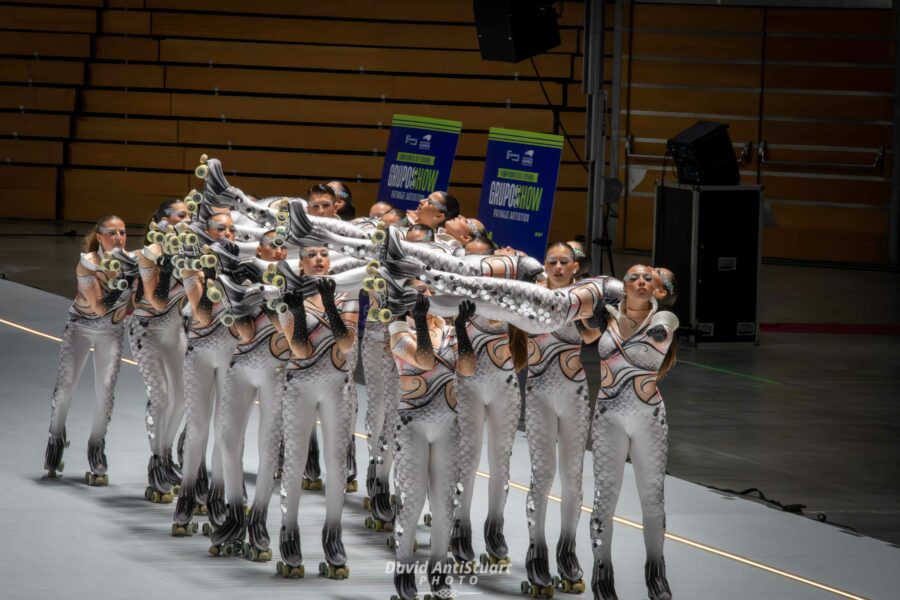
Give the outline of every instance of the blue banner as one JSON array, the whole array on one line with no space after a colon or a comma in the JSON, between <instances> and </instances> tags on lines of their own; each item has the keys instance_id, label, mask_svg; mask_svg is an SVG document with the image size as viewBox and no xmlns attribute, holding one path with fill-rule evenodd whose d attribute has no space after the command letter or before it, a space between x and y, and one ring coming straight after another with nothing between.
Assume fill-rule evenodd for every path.
<instances>
[{"instance_id":1,"label":"blue banner","mask_svg":"<svg viewBox=\"0 0 900 600\"><path fill-rule=\"evenodd\" d=\"M564 139L562 136L496 128L490 128L478 217L496 243L502 246L507 244L542 261L545 253Z\"/></svg>"},{"instance_id":2,"label":"blue banner","mask_svg":"<svg viewBox=\"0 0 900 600\"><path fill-rule=\"evenodd\" d=\"M446 191L449 185L450 177L462 123L448 120L394 114L378 194L378 201L384 201L402 209L416 209L419 200L437 190Z\"/></svg>"}]
</instances>

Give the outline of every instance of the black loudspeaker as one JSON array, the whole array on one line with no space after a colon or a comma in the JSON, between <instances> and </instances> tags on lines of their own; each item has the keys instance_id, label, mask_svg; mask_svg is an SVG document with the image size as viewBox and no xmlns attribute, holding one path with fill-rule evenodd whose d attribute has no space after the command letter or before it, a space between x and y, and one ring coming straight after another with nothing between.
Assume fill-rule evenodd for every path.
<instances>
[{"instance_id":1,"label":"black loudspeaker","mask_svg":"<svg viewBox=\"0 0 900 600\"><path fill-rule=\"evenodd\" d=\"M560 44L558 16L550 2L544 0L474 0L474 10L480 51L483 59L510 62L515 63L542 53Z\"/></svg>"},{"instance_id":2,"label":"black loudspeaker","mask_svg":"<svg viewBox=\"0 0 900 600\"><path fill-rule=\"evenodd\" d=\"M673 158L680 183L692 185L738 185L740 181L738 162L727 129L728 125L707 121L700 121L667 142L667 151Z\"/></svg>"},{"instance_id":3,"label":"black loudspeaker","mask_svg":"<svg viewBox=\"0 0 900 600\"><path fill-rule=\"evenodd\" d=\"M657 186L654 217L653 265L670 269L675 273L679 288L677 301L670 310L678 316L682 328L690 331L696 342L756 342L758 338L758 294L762 190L761 186L688 186L675 184Z\"/></svg>"}]
</instances>

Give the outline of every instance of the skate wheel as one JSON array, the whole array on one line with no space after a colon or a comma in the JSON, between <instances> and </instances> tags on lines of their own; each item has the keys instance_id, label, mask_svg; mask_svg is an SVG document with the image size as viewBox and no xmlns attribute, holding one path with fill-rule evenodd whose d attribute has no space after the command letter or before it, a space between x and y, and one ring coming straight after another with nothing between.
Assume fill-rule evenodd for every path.
<instances>
[{"instance_id":1,"label":"skate wheel","mask_svg":"<svg viewBox=\"0 0 900 600\"><path fill-rule=\"evenodd\" d=\"M366 528L370 529L374 529L374 519L369 516L365 518L365 524Z\"/></svg>"},{"instance_id":2,"label":"skate wheel","mask_svg":"<svg viewBox=\"0 0 900 600\"><path fill-rule=\"evenodd\" d=\"M108 474L105 474L95 477L95 485L102 486L107 486L109 478L108 479Z\"/></svg>"},{"instance_id":3,"label":"skate wheel","mask_svg":"<svg viewBox=\"0 0 900 600\"><path fill-rule=\"evenodd\" d=\"M423 521L426 526L430 527L432 523L432 516L430 513L426 513L423 518Z\"/></svg>"},{"instance_id":4,"label":"skate wheel","mask_svg":"<svg viewBox=\"0 0 900 600\"><path fill-rule=\"evenodd\" d=\"M208 523L204 523L202 527L202 534L205 536L209 536L211 533L211 529L212 531L211 525Z\"/></svg>"},{"instance_id":5,"label":"skate wheel","mask_svg":"<svg viewBox=\"0 0 900 600\"><path fill-rule=\"evenodd\" d=\"M372 241L379 244L385 241L387 236L385 230L378 229L372 232Z\"/></svg>"},{"instance_id":6,"label":"skate wheel","mask_svg":"<svg viewBox=\"0 0 900 600\"><path fill-rule=\"evenodd\" d=\"M393 537L388 537L386 540L386 544L388 548L396 548L396 539Z\"/></svg>"},{"instance_id":7,"label":"skate wheel","mask_svg":"<svg viewBox=\"0 0 900 600\"><path fill-rule=\"evenodd\" d=\"M88 485L93 485L93 480L92 473L90 472L86 472L84 476L84 482Z\"/></svg>"},{"instance_id":8,"label":"skate wheel","mask_svg":"<svg viewBox=\"0 0 900 600\"><path fill-rule=\"evenodd\" d=\"M175 484L172 488L172 493L175 497L176 496L180 495L181 488L180 485Z\"/></svg>"},{"instance_id":9,"label":"skate wheel","mask_svg":"<svg viewBox=\"0 0 900 600\"><path fill-rule=\"evenodd\" d=\"M198 524L193 522L190 525L191 534L197 533L198 529Z\"/></svg>"},{"instance_id":10,"label":"skate wheel","mask_svg":"<svg viewBox=\"0 0 900 600\"><path fill-rule=\"evenodd\" d=\"M234 553L234 548L233 546L229 544L229 545L224 545L222 554L224 554L224 556L229 557L233 555Z\"/></svg>"},{"instance_id":11,"label":"skate wheel","mask_svg":"<svg viewBox=\"0 0 900 600\"><path fill-rule=\"evenodd\" d=\"M347 482L345 489L346 494L347 493L354 493L358 491L358 481L356 480L352 480L354 481Z\"/></svg>"},{"instance_id":12,"label":"skate wheel","mask_svg":"<svg viewBox=\"0 0 900 600\"><path fill-rule=\"evenodd\" d=\"M209 547L208 552L209 554L213 556L217 556L219 555L221 551L219 547L214 545Z\"/></svg>"},{"instance_id":13,"label":"skate wheel","mask_svg":"<svg viewBox=\"0 0 900 600\"><path fill-rule=\"evenodd\" d=\"M244 508L244 512L245 516L249 516L251 509L249 505L245 505Z\"/></svg>"},{"instance_id":14,"label":"skate wheel","mask_svg":"<svg viewBox=\"0 0 900 600\"><path fill-rule=\"evenodd\" d=\"M371 506L369 497L365 496L362 500L362 505L364 509L369 510Z\"/></svg>"},{"instance_id":15,"label":"skate wheel","mask_svg":"<svg viewBox=\"0 0 900 600\"><path fill-rule=\"evenodd\" d=\"M204 179L206 178L209 172L208 166L204 165L200 165L195 168L194 173L197 178Z\"/></svg>"},{"instance_id":16,"label":"skate wheel","mask_svg":"<svg viewBox=\"0 0 900 600\"><path fill-rule=\"evenodd\" d=\"M523 581L520 586L520 589L523 594L527 594L530 595L531 591L531 586L529 582L527 581Z\"/></svg>"}]
</instances>

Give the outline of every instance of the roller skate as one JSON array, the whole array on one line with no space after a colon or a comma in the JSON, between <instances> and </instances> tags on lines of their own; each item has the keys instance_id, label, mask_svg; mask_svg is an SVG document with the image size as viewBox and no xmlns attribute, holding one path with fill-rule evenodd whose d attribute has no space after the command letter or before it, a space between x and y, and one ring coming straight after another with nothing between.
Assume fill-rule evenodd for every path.
<instances>
[{"instance_id":1,"label":"roller skate","mask_svg":"<svg viewBox=\"0 0 900 600\"><path fill-rule=\"evenodd\" d=\"M556 552L558 575L553 578L554 586L562 592L580 594L585 591L585 583L583 579L583 570L580 566L579 562L575 553L575 543L574 538L559 539Z\"/></svg>"},{"instance_id":2,"label":"roller skate","mask_svg":"<svg viewBox=\"0 0 900 600\"><path fill-rule=\"evenodd\" d=\"M367 468L366 479L366 496L363 497L362 504L364 509L369 510L371 506L371 499L374 493L376 482L376 465L374 461L370 461Z\"/></svg>"},{"instance_id":3,"label":"roller skate","mask_svg":"<svg viewBox=\"0 0 900 600\"><path fill-rule=\"evenodd\" d=\"M350 570L347 564L347 555L341 538L342 534L342 529L340 524L332 526L326 525L323 529L322 540L326 561L319 564L319 574L331 579L345 579L349 577Z\"/></svg>"},{"instance_id":4,"label":"roller skate","mask_svg":"<svg viewBox=\"0 0 900 600\"><path fill-rule=\"evenodd\" d=\"M321 477L321 469L319 463L319 449L317 437L314 432L310 439L307 461L301 486L303 490L322 490L323 488Z\"/></svg>"},{"instance_id":5,"label":"roller skate","mask_svg":"<svg viewBox=\"0 0 900 600\"><path fill-rule=\"evenodd\" d=\"M552 598L554 594L553 583L549 573L548 556L548 551L545 543L536 544L532 542L527 553L525 566L528 579L522 582L520 588L523 593L534 598Z\"/></svg>"},{"instance_id":6,"label":"roller skate","mask_svg":"<svg viewBox=\"0 0 900 600\"><path fill-rule=\"evenodd\" d=\"M511 564L508 554L508 548L503 531L503 518L494 520L489 518L485 523L484 532L486 548L487 552L481 554L480 561L482 565L498 565L504 568L508 569Z\"/></svg>"},{"instance_id":7,"label":"roller skate","mask_svg":"<svg viewBox=\"0 0 900 600\"><path fill-rule=\"evenodd\" d=\"M173 494L177 495L179 494L182 481L182 474L180 469L173 459L171 448L164 458L164 469L167 480L172 486Z\"/></svg>"},{"instance_id":8,"label":"roller skate","mask_svg":"<svg viewBox=\"0 0 900 600\"><path fill-rule=\"evenodd\" d=\"M302 561L302 557L299 528L295 526L289 531L282 525L280 539L280 551L283 561L278 561L276 565L276 573L286 578L303 578L305 574L305 570Z\"/></svg>"},{"instance_id":9,"label":"roller skate","mask_svg":"<svg viewBox=\"0 0 900 600\"><path fill-rule=\"evenodd\" d=\"M475 555L472 546L472 532L470 523L462 523L460 519L456 519L451 532L450 547L453 558L460 566L474 562Z\"/></svg>"},{"instance_id":10,"label":"roller skate","mask_svg":"<svg viewBox=\"0 0 900 600\"><path fill-rule=\"evenodd\" d=\"M224 496L224 483L213 481L210 484L206 504L208 511L208 516L210 524L216 528L220 527L224 522L227 515L227 511Z\"/></svg>"},{"instance_id":11,"label":"roller skate","mask_svg":"<svg viewBox=\"0 0 900 600\"><path fill-rule=\"evenodd\" d=\"M244 548L244 557L253 561L262 562L271 560L272 554L270 544L270 540L266 526L267 507L259 510L254 506L250 512L247 525L249 541Z\"/></svg>"},{"instance_id":12,"label":"roller skate","mask_svg":"<svg viewBox=\"0 0 900 600\"><path fill-rule=\"evenodd\" d=\"M453 592L450 585L451 578L445 566L441 561L436 563L429 563L429 578L430 594L424 594L424 600L439 600L453 597Z\"/></svg>"},{"instance_id":13,"label":"roller skate","mask_svg":"<svg viewBox=\"0 0 900 600\"><path fill-rule=\"evenodd\" d=\"M417 596L416 578L417 574L414 569L414 565L401 565L397 564L398 570L394 575L394 583L397 595L391 595L391 600L416 600Z\"/></svg>"},{"instance_id":14,"label":"roller skate","mask_svg":"<svg viewBox=\"0 0 900 600\"><path fill-rule=\"evenodd\" d=\"M595 600L619 600L615 590L614 575L612 564L606 565L600 560L595 560L593 569L591 587L593 594Z\"/></svg>"},{"instance_id":15,"label":"roller skate","mask_svg":"<svg viewBox=\"0 0 900 600\"><path fill-rule=\"evenodd\" d=\"M431 527L432 523L432 514L427 512L423 514L423 524L428 527Z\"/></svg>"},{"instance_id":16,"label":"roller skate","mask_svg":"<svg viewBox=\"0 0 900 600\"><path fill-rule=\"evenodd\" d=\"M345 489L345 493L354 493L358 491L358 489L356 455L356 447L354 439L351 437L346 458L347 462L347 477Z\"/></svg>"},{"instance_id":17,"label":"roller skate","mask_svg":"<svg viewBox=\"0 0 900 600\"><path fill-rule=\"evenodd\" d=\"M174 498L171 487L167 479L162 458L154 454L150 459L148 465L148 485L145 489L144 495L145 499L151 502L167 504L172 502Z\"/></svg>"},{"instance_id":18,"label":"roller skate","mask_svg":"<svg viewBox=\"0 0 900 600\"><path fill-rule=\"evenodd\" d=\"M366 518L365 523L367 528L377 531L382 531L389 532L393 531L394 508L393 501L386 484L377 479L374 486L374 494L371 499L370 504L372 515Z\"/></svg>"},{"instance_id":19,"label":"roller skate","mask_svg":"<svg viewBox=\"0 0 900 600\"><path fill-rule=\"evenodd\" d=\"M246 534L246 517L243 505L228 505L225 512L226 516L221 525L213 530L210 535L210 541L209 554L216 556L244 556L244 538Z\"/></svg>"},{"instance_id":20,"label":"roller skate","mask_svg":"<svg viewBox=\"0 0 900 600\"><path fill-rule=\"evenodd\" d=\"M209 489L209 482L207 470L205 464L201 464L198 470L196 482L195 493L196 500L205 506L208 499ZM207 514L205 510L203 514Z\"/></svg>"},{"instance_id":21,"label":"roller skate","mask_svg":"<svg viewBox=\"0 0 900 600\"><path fill-rule=\"evenodd\" d=\"M69 447L69 442L66 438L65 428L61 435L56 435L50 434L47 447L45 453L45 463L44 467L47 471L46 478L52 479L56 479L60 478L64 467L64 462L62 459L64 448Z\"/></svg>"},{"instance_id":22,"label":"roller skate","mask_svg":"<svg viewBox=\"0 0 900 600\"><path fill-rule=\"evenodd\" d=\"M193 515L196 514L196 503L193 487L185 487L179 496L177 501L170 534L174 537L189 537L196 533L198 528L196 523L192 522Z\"/></svg>"},{"instance_id":23,"label":"roller skate","mask_svg":"<svg viewBox=\"0 0 900 600\"><path fill-rule=\"evenodd\" d=\"M645 564L645 579L647 586L650 600L671 600L672 596L671 590L666 577L665 568L665 559L661 557L656 561L648 560Z\"/></svg>"},{"instance_id":24,"label":"roller skate","mask_svg":"<svg viewBox=\"0 0 900 600\"><path fill-rule=\"evenodd\" d=\"M107 463L105 452L105 438L98 441L89 441L88 446L88 459L91 470L86 472L84 478L86 484L93 486L104 486L108 485Z\"/></svg>"},{"instance_id":25,"label":"roller skate","mask_svg":"<svg viewBox=\"0 0 900 600\"><path fill-rule=\"evenodd\" d=\"M179 436L177 444L177 455L179 470L183 470L183 465L184 447L186 435L186 428L183 428Z\"/></svg>"}]
</instances>

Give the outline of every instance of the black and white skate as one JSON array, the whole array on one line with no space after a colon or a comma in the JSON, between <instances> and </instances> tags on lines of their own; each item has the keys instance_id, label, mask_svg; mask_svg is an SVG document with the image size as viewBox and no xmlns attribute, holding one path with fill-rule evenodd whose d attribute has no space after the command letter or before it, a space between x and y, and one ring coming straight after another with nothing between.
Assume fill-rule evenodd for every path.
<instances>
[{"instance_id":1,"label":"black and white skate","mask_svg":"<svg viewBox=\"0 0 900 600\"><path fill-rule=\"evenodd\" d=\"M266 525L267 507L259 510L254 506L250 512L247 525L249 541L249 545L245 553L245 557L254 561L267 561L272 559L272 552L270 546L270 540Z\"/></svg>"},{"instance_id":2,"label":"black and white skate","mask_svg":"<svg viewBox=\"0 0 900 600\"><path fill-rule=\"evenodd\" d=\"M60 477L64 466L62 459L64 450L68 445L66 438L65 429L62 434L58 435L50 434L45 454L45 463L44 467L47 472L46 478L56 479Z\"/></svg>"},{"instance_id":3,"label":"black and white skate","mask_svg":"<svg viewBox=\"0 0 900 600\"><path fill-rule=\"evenodd\" d=\"M611 564L607 565L599 560L595 560L593 568L591 587L595 600L619 600L615 590L614 574L613 569Z\"/></svg>"},{"instance_id":4,"label":"black and white skate","mask_svg":"<svg viewBox=\"0 0 900 600\"><path fill-rule=\"evenodd\" d=\"M165 465L162 457L156 455L152 455L148 463L148 486L146 487L144 495L147 500L154 503L171 503L174 498L170 484L166 476Z\"/></svg>"},{"instance_id":5,"label":"black and white skate","mask_svg":"<svg viewBox=\"0 0 900 600\"><path fill-rule=\"evenodd\" d=\"M276 565L276 572L286 578L300 578L304 577L305 571L302 561L302 557L299 528L295 527L289 530L282 526L280 537L280 551L283 561L279 561Z\"/></svg>"},{"instance_id":6,"label":"black and white skate","mask_svg":"<svg viewBox=\"0 0 900 600\"><path fill-rule=\"evenodd\" d=\"M209 490L207 494L207 504L209 522L215 528L220 527L224 522L227 516L226 505L224 497L224 483L214 481L210 483Z\"/></svg>"},{"instance_id":7,"label":"black and white skate","mask_svg":"<svg viewBox=\"0 0 900 600\"><path fill-rule=\"evenodd\" d=\"M199 466L196 480L195 497L196 500L201 503L206 504L208 498L209 488L208 472L204 463Z\"/></svg>"},{"instance_id":8,"label":"black and white skate","mask_svg":"<svg viewBox=\"0 0 900 600\"><path fill-rule=\"evenodd\" d=\"M167 453L164 459L164 467L167 480L173 487L173 492L177 494L179 493L182 480L182 474L178 466L173 459L171 449Z\"/></svg>"},{"instance_id":9,"label":"black and white skate","mask_svg":"<svg viewBox=\"0 0 900 600\"><path fill-rule=\"evenodd\" d=\"M304 473L303 489L321 489L321 470L319 462L319 446L315 428L310 438L307 460ZM318 482L318 486L314 485Z\"/></svg>"},{"instance_id":10,"label":"black and white skate","mask_svg":"<svg viewBox=\"0 0 900 600\"><path fill-rule=\"evenodd\" d=\"M369 501L374 494L374 490L376 481L376 465L374 461L370 461L367 468L366 479L366 498L364 498L363 503L364 508L369 508Z\"/></svg>"},{"instance_id":11,"label":"black and white skate","mask_svg":"<svg viewBox=\"0 0 900 600\"><path fill-rule=\"evenodd\" d=\"M485 522L484 529L485 542L487 553L481 556L481 560L482 564L509 566L511 562L508 556L508 548L503 531L504 519L489 519Z\"/></svg>"},{"instance_id":12,"label":"black and white skate","mask_svg":"<svg viewBox=\"0 0 900 600\"><path fill-rule=\"evenodd\" d=\"M553 597L554 589L549 571L548 556L548 551L546 543L537 544L532 541L526 556L526 573L528 579L521 584L521 591L535 598L540 597Z\"/></svg>"},{"instance_id":13,"label":"black and white skate","mask_svg":"<svg viewBox=\"0 0 900 600\"><path fill-rule=\"evenodd\" d=\"M186 434L186 428L183 428L179 436L177 444L177 455L179 470L183 469L183 464L184 449Z\"/></svg>"},{"instance_id":14,"label":"black and white skate","mask_svg":"<svg viewBox=\"0 0 900 600\"><path fill-rule=\"evenodd\" d=\"M416 600L417 596L417 591L416 580L417 574L413 568L413 565L396 565L403 571L394 573L394 585L398 595L392 596L392 600Z\"/></svg>"},{"instance_id":15,"label":"black and white skate","mask_svg":"<svg viewBox=\"0 0 900 600\"><path fill-rule=\"evenodd\" d=\"M340 524L332 526L327 525L323 528L322 537L322 543L326 561L319 564L319 574L331 579L346 579L349 575L350 571L347 565L347 555L342 540L342 529Z\"/></svg>"},{"instance_id":16,"label":"black and white skate","mask_svg":"<svg viewBox=\"0 0 900 600\"><path fill-rule=\"evenodd\" d=\"M108 486L107 461L105 453L105 439L101 439L94 441L89 441L88 446L88 458L90 469L85 475L85 483L94 486Z\"/></svg>"},{"instance_id":17,"label":"black and white skate","mask_svg":"<svg viewBox=\"0 0 900 600\"><path fill-rule=\"evenodd\" d=\"M345 493L353 493L358 491L356 455L356 446L354 440L351 438L346 456L347 468L347 477L345 489Z\"/></svg>"},{"instance_id":18,"label":"black and white skate","mask_svg":"<svg viewBox=\"0 0 900 600\"><path fill-rule=\"evenodd\" d=\"M450 547L452 555L457 562L466 563L473 561L475 556L472 546L472 532L470 523L463 523L458 519L456 519L451 532Z\"/></svg>"},{"instance_id":19,"label":"black and white skate","mask_svg":"<svg viewBox=\"0 0 900 600\"><path fill-rule=\"evenodd\" d=\"M230 556L243 555L243 541L246 534L246 516L242 504L237 505L227 505L226 510L226 516L222 524L211 532L209 554L216 556Z\"/></svg>"},{"instance_id":20,"label":"black and white skate","mask_svg":"<svg viewBox=\"0 0 900 600\"><path fill-rule=\"evenodd\" d=\"M444 599L453 597L450 581L452 576L448 571L446 565L441 562L434 563L429 561L428 571L429 569L429 583L431 594L424 594L425 600L431 600Z\"/></svg>"},{"instance_id":21,"label":"black and white skate","mask_svg":"<svg viewBox=\"0 0 900 600\"><path fill-rule=\"evenodd\" d=\"M561 538L558 543L556 551L558 577L554 578L555 587L566 593L583 593L585 590L585 584L583 578L583 569L581 568L575 552L575 539L571 538Z\"/></svg>"},{"instance_id":22,"label":"black and white skate","mask_svg":"<svg viewBox=\"0 0 900 600\"><path fill-rule=\"evenodd\" d=\"M645 579L647 586L650 600L671 600L672 596L671 590L666 577L665 560L663 557L656 561L647 561L645 564Z\"/></svg>"},{"instance_id":23,"label":"black and white skate","mask_svg":"<svg viewBox=\"0 0 900 600\"><path fill-rule=\"evenodd\" d=\"M197 530L197 525L191 521L196 507L196 501L194 497L194 490L193 486L186 486L182 491L177 501L172 525L171 535L174 537L191 537Z\"/></svg>"}]
</instances>

